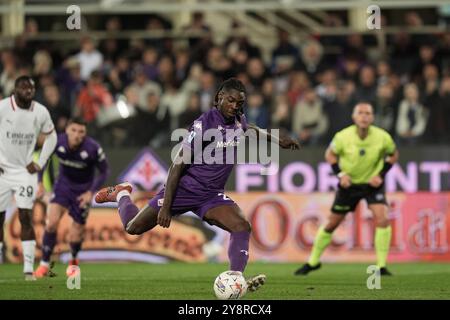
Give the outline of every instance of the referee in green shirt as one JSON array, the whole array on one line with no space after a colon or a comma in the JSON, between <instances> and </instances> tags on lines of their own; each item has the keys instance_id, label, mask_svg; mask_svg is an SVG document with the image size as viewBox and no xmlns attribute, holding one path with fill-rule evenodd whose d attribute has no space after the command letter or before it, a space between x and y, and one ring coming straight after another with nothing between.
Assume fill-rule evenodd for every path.
<instances>
[{"instance_id":1,"label":"referee in green shirt","mask_svg":"<svg viewBox=\"0 0 450 320\"><path fill-rule=\"evenodd\" d=\"M372 125L374 118L372 105L366 103L359 103L354 108L352 116L354 124L336 133L325 154L326 161L331 164L334 172L339 179L339 183L334 202L326 225L320 227L316 236L308 263L305 264L294 273L298 275L305 275L312 271L321 268L320 257L331 241L333 231L337 228L344 219L346 214L353 211L361 199L365 199L374 217L376 225L375 240L375 248L377 259L377 265L380 269L380 275L392 275L387 269L386 264L391 238L391 228L388 218L388 208L384 188L384 178L386 174L398 158L398 152L392 138L386 131Z\"/></svg>"}]
</instances>

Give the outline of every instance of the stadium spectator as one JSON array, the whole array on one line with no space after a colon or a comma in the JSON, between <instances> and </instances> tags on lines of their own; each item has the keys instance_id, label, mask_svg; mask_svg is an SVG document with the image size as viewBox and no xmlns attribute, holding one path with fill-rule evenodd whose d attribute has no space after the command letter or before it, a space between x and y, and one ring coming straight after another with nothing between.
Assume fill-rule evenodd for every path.
<instances>
[{"instance_id":1,"label":"stadium spectator","mask_svg":"<svg viewBox=\"0 0 450 320\"><path fill-rule=\"evenodd\" d=\"M395 101L394 94L392 87L388 82L379 85L376 91L376 95L374 105L374 115L375 119L374 124L379 127L385 130L390 134L393 135L395 131L396 110L397 106L397 102Z\"/></svg>"},{"instance_id":2,"label":"stadium spectator","mask_svg":"<svg viewBox=\"0 0 450 320\"><path fill-rule=\"evenodd\" d=\"M299 49L295 45L290 42L289 38L289 34L284 30L278 30L278 44L276 48L272 52L271 70L273 74L277 75L285 73L292 69L296 62L299 56Z\"/></svg>"},{"instance_id":3,"label":"stadium spectator","mask_svg":"<svg viewBox=\"0 0 450 320\"><path fill-rule=\"evenodd\" d=\"M289 105L288 101L285 95L280 94L276 96L275 101L275 106L271 119L271 127L275 128L279 128L282 133L280 134L290 134L292 130L292 126L291 109Z\"/></svg>"},{"instance_id":4,"label":"stadium spectator","mask_svg":"<svg viewBox=\"0 0 450 320\"><path fill-rule=\"evenodd\" d=\"M201 111L200 98L199 94L196 92L192 92L189 97L186 110L180 115L179 126L180 128L184 128L188 129L189 127L202 113Z\"/></svg>"},{"instance_id":5,"label":"stadium spectator","mask_svg":"<svg viewBox=\"0 0 450 320\"><path fill-rule=\"evenodd\" d=\"M146 74L141 66L136 66L134 72L134 81L128 86L133 88L138 96L137 107L140 109L147 109L148 96L150 92L158 96L161 96L162 92L160 85L156 82L148 80Z\"/></svg>"},{"instance_id":6,"label":"stadium spectator","mask_svg":"<svg viewBox=\"0 0 450 320\"><path fill-rule=\"evenodd\" d=\"M59 86L61 91L61 95L67 99L67 103L72 109L75 104L77 97L79 93L83 87L83 83L81 79L80 64L78 60L74 57L69 57L64 61L63 65L56 73L56 82Z\"/></svg>"},{"instance_id":7,"label":"stadium spectator","mask_svg":"<svg viewBox=\"0 0 450 320\"><path fill-rule=\"evenodd\" d=\"M175 53L175 80L180 83L184 82L188 76L189 75L190 61L189 52L185 49L180 49L182 50L177 50Z\"/></svg>"},{"instance_id":8,"label":"stadium spectator","mask_svg":"<svg viewBox=\"0 0 450 320\"><path fill-rule=\"evenodd\" d=\"M34 54L33 59L33 76L38 77L42 75L46 75L50 73L52 73L52 59L50 55L47 51L43 50L39 50Z\"/></svg>"},{"instance_id":9,"label":"stadium spectator","mask_svg":"<svg viewBox=\"0 0 450 320\"><path fill-rule=\"evenodd\" d=\"M302 145L317 145L328 129L328 118L324 115L322 102L316 93L314 89L310 88L305 91L305 92L301 100L296 105L293 114L293 130Z\"/></svg>"},{"instance_id":10,"label":"stadium spectator","mask_svg":"<svg viewBox=\"0 0 450 320\"><path fill-rule=\"evenodd\" d=\"M389 77L392 73L391 67L388 61L386 60L381 60L377 62L376 66L376 70L377 84L379 85L383 83L385 83L389 81Z\"/></svg>"},{"instance_id":11,"label":"stadium spectator","mask_svg":"<svg viewBox=\"0 0 450 320\"><path fill-rule=\"evenodd\" d=\"M335 100L336 96L336 92L337 78L336 71L333 69L327 69L319 75L319 79L320 83L316 86L316 91L319 97L325 102L330 102Z\"/></svg>"},{"instance_id":12,"label":"stadium spectator","mask_svg":"<svg viewBox=\"0 0 450 320\"><path fill-rule=\"evenodd\" d=\"M0 86L3 96L7 96L11 95L14 89L15 81L18 75L16 66L16 62L13 53L9 50L4 50L1 55L2 71L0 75Z\"/></svg>"},{"instance_id":13,"label":"stadium spectator","mask_svg":"<svg viewBox=\"0 0 450 320\"><path fill-rule=\"evenodd\" d=\"M264 82L264 81L268 76L265 66L263 62L260 58L251 58L248 62L247 69L247 73L250 81L251 87L254 90L260 90Z\"/></svg>"},{"instance_id":14,"label":"stadium spectator","mask_svg":"<svg viewBox=\"0 0 450 320\"><path fill-rule=\"evenodd\" d=\"M435 65L438 69L440 64L436 55L436 51L434 47L430 45L424 45L419 48L419 53L417 59L416 57L415 65L412 71L412 75L414 80L417 82L420 78L420 76L424 73L424 69L426 65L431 64Z\"/></svg>"},{"instance_id":15,"label":"stadium spectator","mask_svg":"<svg viewBox=\"0 0 450 320\"><path fill-rule=\"evenodd\" d=\"M119 56L115 63L107 75L107 82L109 91L112 95L121 94L127 85L128 85L132 82L133 78L129 59L125 56Z\"/></svg>"},{"instance_id":16,"label":"stadium spectator","mask_svg":"<svg viewBox=\"0 0 450 320\"><path fill-rule=\"evenodd\" d=\"M201 75L200 84L200 93L199 91L201 106L201 111L204 112L210 109L211 102L213 100L214 94L216 87L216 81L214 76L212 72L208 71L204 71Z\"/></svg>"},{"instance_id":17,"label":"stadium spectator","mask_svg":"<svg viewBox=\"0 0 450 320\"><path fill-rule=\"evenodd\" d=\"M170 121L168 111L160 109L160 96L151 91L147 93L146 103L143 109L137 109L137 113L132 122L131 137L131 143L137 146L145 146L149 145L155 148L161 147L166 140L164 136L168 134L169 125Z\"/></svg>"},{"instance_id":18,"label":"stadium spectator","mask_svg":"<svg viewBox=\"0 0 450 320\"><path fill-rule=\"evenodd\" d=\"M178 83L174 82L166 83L163 89L163 93L161 97L161 107L167 110L170 116L170 126L171 130L175 130L178 126L179 116L185 111L190 92L186 90L181 90Z\"/></svg>"},{"instance_id":19,"label":"stadium spectator","mask_svg":"<svg viewBox=\"0 0 450 320\"><path fill-rule=\"evenodd\" d=\"M306 73L299 71L295 71L297 72L292 72L290 76L289 87L287 92L288 100L289 98L289 103L291 106L295 106L306 90L310 87L310 83Z\"/></svg>"},{"instance_id":20,"label":"stadium spectator","mask_svg":"<svg viewBox=\"0 0 450 320\"><path fill-rule=\"evenodd\" d=\"M362 67L359 73L359 82L356 89L355 96L356 101L364 101L370 103L372 106L374 102L376 94L376 86L377 88L375 71L372 66L367 65Z\"/></svg>"},{"instance_id":21,"label":"stadium spectator","mask_svg":"<svg viewBox=\"0 0 450 320\"><path fill-rule=\"evenodd\" d=\"M419 138L423 135L426 127L428 115L427 111L423 105L419 101L419 91L417 87L414 83L408 83L404 89L404 100L402 100L399 106L398 116L396 126L396 131L399 143L405 145L411 145L418 142Z\"/></svg>"},{"instance_id":22,"label":"stadium spectator","mask_svg":"<svg viewBox=\"0 0 450 320\"><path fill-rule=\"evenodd\" d=\"M427 124L424 135L424 139L426 143L448 143L450 137L448 131L449 131L450 107L450 77L443 77L441 84L436 89L432 86L433 92L428 96L424 102L426 108L429 114L429 118Z\"/></svg>"},{"instance_id":23,"label":"stadium spectator","mask_svg":"<svg viewBox=\"0 0 450 320\"><path fill-rule=\"evenodd\" d=\"M439 136L441 137L439 140L447 144L450 139L450 121L449 123L450 115L450 74L442 80L439 93L440 95L440 107L444 116L438 120L442 121L439 126L440 126L442 134Z\"/></svg>"},{"instance_id":24,"label":"stadium spectator","mask_svg":"<svg viewBox=\"0 0 450 320\"><path fill-rule=\"evenodd\" d=\"M158 63L159 55L157 51L154 47L146 47L142 55L142 62L144 71L146 74L148 79L151 80L156 81L156 80L158 76Z\"/></svg>"},{"instance_id":25,"label":"stadium spectator","mask_svg":"<svg viewBox=\"0 0 450 320\"><path fill-rule=\"evenodd\" d=\"M329 124L329 129L327 135L327 140L331 139L332 136L338 131L350 125L351 123L351 117L352 109L355 103L353 95L353 87L351 83L344 81L340 81L337 86L336 99L324 105L324 108L328 118L332 120Z\"/></svg>"},{"instance_id":26,"label":"stadium spectator","mask_svg":"<svg viewBox=\"0 0 450 320\"><path fill-rule=\"evenodd\" d=\"M393 47L391 56L392 58L392 63L393 71L397 73L401 76L409 74L414 66L416 58L417 46L416 44L412 42L411 36L407 33L402 31L393 35L392 44Z\"/></svg>"},{"instance_id":27,"label":"stadium spectator","mask_svg":"<svg viewBox=\"0 0 450 320\"><path fill-rule=\"evenodd\" d=\"M103 56L96 48L93 40L89 37L84 37L81 41L81 48L80 52L75 56L79 60L80 66L81 78L83 81L87 81L94 70L99 70L102 66L103 60Z\"/></svg>"},{"instance_id":28,"label":"stadium spectator","mask_svg":"<svg viewBox=\"0 0 450 320\"><path fill-rule=\"evenodd\" d=\"M440 61L442 70L447 70L447 76L449 71L450 73L450 32L446 32L442 37L437 51L438 58Z\"/></svg>"},{"instance_id":29,"label":"stadium spectator","mask_svg":"<svg viewBox=\"0 0 450 320\"><path fill-rule=\"evenodd\" d=\"M167 55L162 55L158 63L158 81L161 85L163 87L175 81L175 70L174 63L171 57Z\"/></svg>"},{"instance_id":30,"label":"stadium spectator","mask_svg":"<svg viewBox=\"0 0 450 320\"><path fill-rule=\"evenodd\" d=\"M107 89L103 82L103 79L101 73L97 71L93 71L85 87L80 92L76 104L75 116L81 116L91 130L88 130L94 134L98 133L95 131L96 127L95 120L101 109L110 107L113 103L113 98Z\"/></svg>"},{"instance_id":31,"label":"stadium spectator","mask_svg":"<svg viewBox=\"0 0 450 320\"><path fill-rule=\"evenodd\" d=\"M248 93L248 98L247 106L245 109L245 115L248 122L254 124L260 128L269 128L269 122L270 118L268 109L266 105L264 105L264 101L263 97L258 91L253 91Z\"/></svg>"},{"instance_id":32,"label":"stadium spectator","mask_svg":"<svg viewBox=\"0 0 450 320\"><path fill-rule=\"evenodd\" d=\"M44 87L44 100L43 104L48 107L47 108L50 114L53 123L58 134L59 133L64 132L67 122L71 115L70 108L69 106L65 104L65 100L61 99L61 96L57 86L53 84Z\"/></svg>"},{"instance_id":33,"label":"stadium spectator","mask_svg":"<svg viewBox=\"0 0 450 320\"><path fill-rule=\"evenodd\" d=\"M210 36L208 35L204 36L204 33L210 33L211 29L206 23L204 19L204 14L200 12L194 12L190 24L185 27L184 30L185 31L193 36L188 38L190 48L194 48L202 42L202 38Z\"/></svg>"},{"instance_id":34,"label":"stadium spectator","mask_svg":"<svg viewBox=\"0 0 450 320\"><path fill-rule=\"evenodd\" d=\"M256 57L261 58L261 53L260 49L256 46L252 45L247 36L242 34L242 27L240 23L235 20L233 20L231 27L231 34L225 42L223 47L224 47L226 54L229 58L234 59L237 53L241 51L245 52L250 57Z\"/></svg>"},{"instance_id":35,"label":"stadium spectator","mask_svg":"<svg viewBox=\"0 0 450 320\"><path fill-rule=\"evenodd\" d=\"M341 78L344 80L350 80L357 84L358 81L359 71L363 64L356 55L347 55L349 56L344 56L339 59L338 61L337 68Z\"/></svg>"},{"instance_id":36,"label":"stadium spectator","mask_svg":"<svg viewBox=\"0 0 450 320\"><path fill-rule=\"evenodd\" d=\"M326 63L324 60L323 51L323 47L318 41L310 39L304 44L301 49L301 55L296 65L296 69L303 71L307 74L310 81L315 86L318 82L318 75L326 69Z\"/></svg>"}]
</instances>

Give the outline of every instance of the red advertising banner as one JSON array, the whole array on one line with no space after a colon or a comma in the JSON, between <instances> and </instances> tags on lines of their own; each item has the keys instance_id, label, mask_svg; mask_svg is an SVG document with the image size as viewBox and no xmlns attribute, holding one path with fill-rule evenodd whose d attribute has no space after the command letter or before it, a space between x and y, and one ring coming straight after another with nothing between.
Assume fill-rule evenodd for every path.
<instances>
[{"instance_id":1,"label":"red advertising banner","mask_svg":"<svg viewBox=\"0 0 450 320\"><path fill-rule=\"evenodd\" d=\"M239 204L252 225L252 235L250 252L251 260L283 261L298 262L307 260L318 227L326 221L333 199L334 194L326 193L315 193L307 195L301 195L289 193L278 193L272 194L264 193L230 194L229 196ZM389 204L389 216L393 229L389 261L450 261L450 204L450 193L416 193L412 194L402 193L388 194ZM334 233L332 243L323 256L323 261L356 262L375 261L374 244L374 222L365 202L361 202L354 213L348 214L344 222ZM226 251L220 256L226 261Z\"/></svg>"},{"instance_id":2,"label":"red advertising banner","mask_svg":"<svg viewBox=\"0 0 450 320\"><path fill-rule=\"evenodd\" d=\"M92 208L87 221L85 238L79 258L83 259L83 253L90 252L89 259L94 261L111 260L122 260L155 261L166 262L172 260L190 262L201 262L206 261L202 248L205 241L205 236L201 229L190 224L181 219L174 219L171 224L170 229L156 228L141 235L130 235L125 232L121 222L116 208ZM20 224L17 212L15 212L5 227L5 238L7 246L6 255L9 262L22 262L22 248L20 238ZM57 235L58 243L54 251L54 259L64 253L70 252L69 241L69 233L72 220L66 213L60 222ZM34 223L37 244L36 257L39 261L41 255L42 240L45 224L45 205L38 201L34 209ZM141 207L147 201L143 200L138 202Z\"/></svg>"},{"instance_id":3,"label":"red advertising banner","mask_svg":"<svg viewBox=\"0 0 450 320\"><path fill-rule=\"evenodd\" d=\"M250 261L302 262L307 260L318 227L325 222L334 197L333 193L317 193L307 194L252 192L239 194L230 192L226 194L237 202L252 225L252 234L250 246ZM83 253L90 252L89 260L108 260L112 251L117 252L112 260L136 260L153 262L151 259L133 258L136 254L163 258L163 263L172 260L190 262L206 262L208 255L203 247L212 231L206 228L194 218L184 216L174 220L169 229L157 227L151 231L139 236L128 235L124 230L115 208L92 208L88 219L86 239L83 245ZM389 216L393 229L389 261L450 261L450 193L389 193L388 197L389 203ZM365 202L361 202L356 211L348 215L343 223L334 233L332 243L323 255L323 261L336 262L368 262L375 261L375 254L373 249L374 235L374 222ZM5 229L5 239L8 260L14 262L22 261L22 252L20 238L20 225L16 212L7 222ZM69 252L68 238L71 219L66 215L59 226L58 235L58 244L55 250L55 256ZM45 218L44 206L38 205L34 213L34 220L38 246L37 256L39 260ZM219 261L227 261L228 234L215 227L216 237L209 237L217 242ZM147 201L141 200L141 206Z\"/></svg>"}]
</instances>

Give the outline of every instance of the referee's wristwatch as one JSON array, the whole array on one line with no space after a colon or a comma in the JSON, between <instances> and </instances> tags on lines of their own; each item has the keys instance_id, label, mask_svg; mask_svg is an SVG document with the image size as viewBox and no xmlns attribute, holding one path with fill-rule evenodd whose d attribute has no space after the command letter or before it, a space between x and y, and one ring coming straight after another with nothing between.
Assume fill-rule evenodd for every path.
<instances>
[{"instance_id":1,"label":"referee's wristwatch","mask_svg":"<svg viewBox=\"0 0 450 320\"><path fill-rule=\"evenodd\" d=\"M342 178L344 176L348 174L342 171L340 172L339 172L337 176L338 178Z\"/></svg>"}]
</instances>

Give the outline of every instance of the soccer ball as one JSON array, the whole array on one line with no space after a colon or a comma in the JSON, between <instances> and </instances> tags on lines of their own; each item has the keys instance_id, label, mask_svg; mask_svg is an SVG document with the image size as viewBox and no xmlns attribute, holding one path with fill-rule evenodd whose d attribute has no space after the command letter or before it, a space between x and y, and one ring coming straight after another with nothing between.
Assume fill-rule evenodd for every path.
<instances>
[{"instance_id":1,"label":"soccer ball","mask_svg":"<svg viewBox=\"0 0 450 320\"><path fill-rule=\"evenodd\" d=\"M241 272L235 271L226 271L218 275L214 282L214 291L217 298L221 300L235 300L239 299L245 295L247 291L247 285L246 281Z\"/></svg>"}]
</instances>

